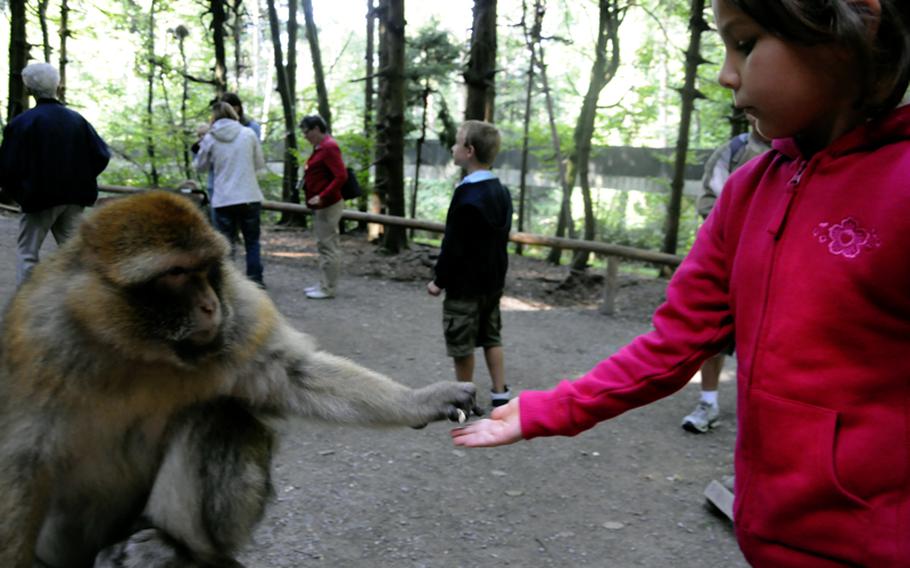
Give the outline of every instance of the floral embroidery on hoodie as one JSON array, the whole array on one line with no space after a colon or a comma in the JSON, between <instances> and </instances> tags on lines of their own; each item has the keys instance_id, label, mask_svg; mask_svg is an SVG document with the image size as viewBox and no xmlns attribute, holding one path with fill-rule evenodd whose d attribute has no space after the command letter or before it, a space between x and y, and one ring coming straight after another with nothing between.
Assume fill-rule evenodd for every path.
<instances>
[{"instance_id":1,"label":"floral embroidery on hoodie","mask_svg":"<svg viewBox=\"0 0 910 568\"><path fill-rule=\"evenodd\" d=\"M873 249L882 246L876 230L868 230L860 227L858 221L852 217L847 217L839 223L834 224L822 222L814 229L813 234L821 244L827 244L830 254L841 255L847 258L855 258L865 249Z\"/></svg>"}]
</instances>

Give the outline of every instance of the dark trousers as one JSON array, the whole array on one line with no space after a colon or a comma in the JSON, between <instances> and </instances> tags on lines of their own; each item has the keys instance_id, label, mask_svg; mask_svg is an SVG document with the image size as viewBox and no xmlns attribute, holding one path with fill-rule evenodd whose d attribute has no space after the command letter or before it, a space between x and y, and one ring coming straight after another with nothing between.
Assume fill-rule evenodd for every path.
<instances>
[{"instance_id":1,"label":"dark trousers","mask_svg":"<svg viewBox=\"0 0 910 568\"><path fill-rule=\"evenodd\" d=\"M260 240L260 222L261 204L257 202L214 208L213 218L216 229L226 236L231 243L233 256L236 244L238 230L242 234L245 248L246 272L248 279L263 285L263 268L261 263Z\"/></svg>"}]
</instances>

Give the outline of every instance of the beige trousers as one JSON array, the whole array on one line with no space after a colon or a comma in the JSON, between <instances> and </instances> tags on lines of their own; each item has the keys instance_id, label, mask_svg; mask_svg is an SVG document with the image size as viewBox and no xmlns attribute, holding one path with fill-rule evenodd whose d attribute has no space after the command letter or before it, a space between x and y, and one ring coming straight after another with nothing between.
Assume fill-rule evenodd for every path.
<instances>
[{"instance_id":1,"label":"beige trousers","mask_svg":"<svg viewBox=\"0 0 910 568\"><path fill-rule=\"evenodd\" d=\"M340 268L341 255L339 225L344 207L344 201L342 200L330 206L314 211L314 230L317 241L317 247L320 257L320 266L322 271L321 290L330 295L335 295Z\"/></svg>"},{"instance_id":2,"label":"beige trousers","mask_svg":"<svg viewBox=\"0 0 910 568\"><path fill-rule=\"evenodd\" d=\"M83 207L76 205L60 205L32 213L25 213L20 217L17 244L17 271L16 276L17 287L21 285L35 267L39 260L39 253L48 232L52 233L58 246L63 243L76 233L83 211Z\"/></svg>"}]
</instances>

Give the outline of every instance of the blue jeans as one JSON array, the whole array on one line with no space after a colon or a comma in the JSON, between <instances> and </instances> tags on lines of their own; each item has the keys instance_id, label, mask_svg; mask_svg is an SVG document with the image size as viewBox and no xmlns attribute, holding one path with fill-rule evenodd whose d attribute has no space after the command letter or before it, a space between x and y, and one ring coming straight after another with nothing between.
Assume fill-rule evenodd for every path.
<instances>
[{"instance_id":1,"label":"blue jeans","mask_svg":"<svg viewBox=\"0 0 910 568\"><path fill-rule=\"evenodd\" d=\"M263 284L263 268L261 263L260 242L260 222L261 204L257 202L214 208L213 218L216 229L228 238L231 243L233 258L237 237L238 228L243 237L246 255L246 274L249 279L259 284Z\"/></svg>"}]
</instances>

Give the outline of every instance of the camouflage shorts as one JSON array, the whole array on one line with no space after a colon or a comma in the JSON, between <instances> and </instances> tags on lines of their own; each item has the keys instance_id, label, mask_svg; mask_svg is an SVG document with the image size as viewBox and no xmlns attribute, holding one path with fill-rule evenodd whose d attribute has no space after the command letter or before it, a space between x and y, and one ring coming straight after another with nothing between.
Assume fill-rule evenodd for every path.
<instances>
[{"instance_id":1,"label":"camouflage shorts","mask_svg":"<svg viewBox=\"0 0 910 568\"><path fill-rule=\"evenodd\" d=\"M447 353L450 357L464 357L472 354L476 347L495 347L501 345L501 317L499 305L502 290L493 293L465 298L445 298L443 302L443 324Z\"/></svg>"}]
</instances>

